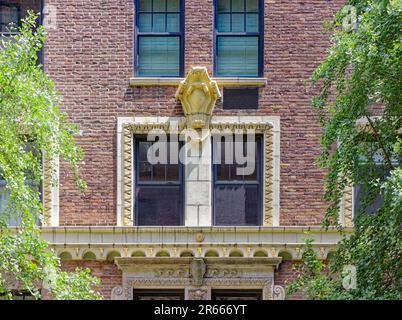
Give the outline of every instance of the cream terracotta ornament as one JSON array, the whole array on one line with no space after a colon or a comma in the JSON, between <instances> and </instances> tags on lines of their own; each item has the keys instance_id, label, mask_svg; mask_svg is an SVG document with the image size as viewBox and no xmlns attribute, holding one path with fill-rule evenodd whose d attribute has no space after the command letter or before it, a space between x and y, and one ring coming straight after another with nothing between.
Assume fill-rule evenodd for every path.
<instances>
[{"instance_id":1,"label":"cream terracotta ornament","mask_svg":"<svg viewBox=\"0 0 402 320\"><path fill-rule=\"evenodd\" d=\"M205 67L191 67L191 68L186 77L180 84L176 94L176 98L180 99L187 121L187 126L197 130L208 126L216 100L221 97L221 95L217 83L210 78L207 70Z\"/></svg>"}]
</instances>

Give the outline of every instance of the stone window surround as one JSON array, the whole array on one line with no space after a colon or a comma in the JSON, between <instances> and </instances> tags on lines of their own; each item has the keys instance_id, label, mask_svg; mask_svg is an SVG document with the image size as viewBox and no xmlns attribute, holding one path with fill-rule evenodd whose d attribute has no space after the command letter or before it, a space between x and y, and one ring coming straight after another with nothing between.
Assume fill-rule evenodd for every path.
<instances>
[{"instance_id":1,"label":"stone window surround","mask_svg":"<svg viewBox=\"0 0 402 320\"><path fill-rule=\"evenodd\" d=\"M133 300L133 289L185 289L185 300L211 300L211 289L262 289L262 300L285 300L285 292L282 286L274 285L274 271L281 262L282 258L253 258L244 260L235 258L205 258L201 259L187 258L116 258L115 262L123 274L122 285L113 288L111 295L111 300Z\"/></svg>"},{"instance_id":2,"label":"stone window surround","mask_svg":"<svg viewBox=\"0 0 402 320\"><path fill-rule=\"evenodd\" d=\"M263 164L265 180L263 195L264 214L263 221L263 226L279 226L280 194L279 182L280 180L280 118L277 116L213 116L211 120L210 128L225 129L242 129L253 128L257 132L264 133L264 164ZM179 129L184 128L185 122L185 117L156 117L119 117L117 121L117 214L117 226L132 226L134 222L133 220L134 194L133 190L134 186L133 145L133 138L136 133L141 134L146 133L153 129L165 129L169 128L169 124L173 121L179 123ZM212 226L212 204L210 198L208 206L198 206L198 212L204 210L202 217L208 217L200 222L200 213L196 218L188 212L194 209L189 203L192 201L186 194L185 203L185 216L186 226ZM186 178L185 185L185 190L192 181ZM209 179L209 188L212 189L212 179ZM210 136L205 140L210 144Z\"/></svg>"}]
</instances>

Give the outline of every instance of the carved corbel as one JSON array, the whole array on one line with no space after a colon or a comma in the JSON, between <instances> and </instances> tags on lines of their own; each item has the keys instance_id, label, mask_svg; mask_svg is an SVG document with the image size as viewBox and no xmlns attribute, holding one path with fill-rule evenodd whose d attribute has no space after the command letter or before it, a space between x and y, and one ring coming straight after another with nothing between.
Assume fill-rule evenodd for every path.
<instances>
[{"instance_id":1,"label":"carved corbel","mask_svg":"<svg viewBox=\"0 0 402 320\"><path fill-rule=\"evenodd\" d=\"M217 99L221 97L221 95L217 83L210 78L207 70L205 67L192 67L188 73L186 78L181 82L175 96L181 101L187 121L187 126L194 129L201 129L209 126L211 115Z\"/></svg>"}]
</instances>

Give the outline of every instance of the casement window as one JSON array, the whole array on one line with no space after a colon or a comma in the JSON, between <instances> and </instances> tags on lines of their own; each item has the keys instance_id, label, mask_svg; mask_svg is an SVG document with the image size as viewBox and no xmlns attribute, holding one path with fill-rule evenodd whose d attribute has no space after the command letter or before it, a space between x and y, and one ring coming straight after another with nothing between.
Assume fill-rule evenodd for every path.
<instances>
[{"instance_id":1,"label":"casement window","mask_svg":"<svg viewBox=\"0 0 402 320\"><path fill-rule=\"evenodd\" d=\"M256 226L261 225L262 217L262 136L256 136L253 142L247 141L247 137L243 137L243 154L246 154L247 146L248 143L253 143L255 152L253 158L255 166L251 174L243 174L242 169L245 166L235 161L236 146L241 142L235 142L236 138L232 138L233 144L225 144L226 139L221 139L214 136L213 143L213 217L214 225L221 226ZM229 154L233 155L232 159L226 159Z\"/></svg>"},{"instance_id":2,"label":"casement window","mask_svg":"<svg viewBox=\"0 0 402 320\"><path fill-rule=\"evenodd\" d=\"M178 76L183 76L184 36L184 14L183 12L184 0L136 0L136 75L147 77L155 76L159 77Z\"/></svg>"},{"instance_id":3,"label":"casement window","mask_svg":"<svg viewBox=\"0 0 402 320\"><path fill-rule=\"evenodd\" d=\"M135 147L136 162L135 193L135 200L136 224L140 226L176 226L183 225L183 171L182 164L171 157L171 153L177 152L177 160L179 157L179 143L162 142L158 141L158 143L164 143L166 147L167 159L166 163L160 163L153 164L148 157L148 151L155 142L147 141L147 137L134 137Z\"/></svg>"},{"instance_id":4,"label":"casement window","mask_svg":"<svg viewBox=\"0 0 402 320\"><path fill-rule=\"evenodd\" d=\"M215 76L222 77L228 76L249 77L255 77L262 76L263 70L262 56L263 48L263 1L259 0L215 0L215 57L214 70Z\"/></svg>"},{"instance_id":5,"label":"casement window","mask_svg":"<svg viewBox=\"0 0 402 320\"><path fill-rule=\"evenodd\" d=\"M20 9L19 5L13 4L6 4L0 3L0 33L2 33L6 34L10 33L10 27L12 23L14 28L19 26L20 16Z\"/></svg>"}]
</instances>

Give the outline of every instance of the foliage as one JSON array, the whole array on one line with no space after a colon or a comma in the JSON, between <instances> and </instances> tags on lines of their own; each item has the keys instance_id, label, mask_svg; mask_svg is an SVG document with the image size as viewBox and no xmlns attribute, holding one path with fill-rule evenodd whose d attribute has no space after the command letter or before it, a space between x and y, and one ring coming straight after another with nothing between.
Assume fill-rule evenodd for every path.
<instances>
[{"instance_id":1,"label":"foliage","mask_svg":"<svg viewBox=\"0 0 402 320\"><path fill-rule=\"evenodd\" d=\"M402 75L402 0L350 0L336 15L331 23L334 33L327 57L314 72L312 78L313 82L319 89L318 95L313 98L313 107L317 110L323 131L321 141L324 150L319 159L320 166L329 170L325 182L325 199L329 204L323 221L324 226L337 225L344 236L342 228L338 223L339 215L345 188L349 185L362 185L365 196L361 207L357 210L354 222L355 229L352 235L343 238L326 275L321 265L315 266L314 257L306 253L305 271L296 282L290 285L291 291L303 287L310 298L323 299L401 299L401 245L402 197L401 147L402 95L401 91ZM339 284L343 265L354 265L357 269L357 289L347 291ZM384 197L381 207L370 214L366 213L380 194ZM357 18L357 23L350 29L348 22L356 20L350 18L351 14ZM307 244L306 251L310 252L311 247Z\"/></svg>"},{"instance_id":2,"label":"foliage","mask_svg":"<svg viewBox=\"0 0 402 320\"><path fill-rule=\"evenodd\" d=\"M67 121L67 116L58 109L59 97L53 83L44 72L42 66L37 63L37 53L41 48L45 38L45 28L36 26L37 15L30 11L19 29L19 34L1 40L0 48L0 176L6 183L6 187L10 194L10 198L5 209L0 212L0 293L10 293L10 280L19 282L21 289L29 290L39 299L40 295L38 288L44 282L55 299L97 299L101 296L92 288L99 284L98 280L90 275L88 270L78 270L74 273L61 272L58 257L48 248L48 244L41 236L37 221L42 219L43 208L38 193L42 175L42 157L43 153L48 159L55 159L59 156L70 163L77 187L83 190L86 183L80 178L78 166L83 157L83 151L74 143L74 136L78 129ZM9 220L17 217L21 222L17 229L7 227Z\"/></svg>"}]
</instances>

